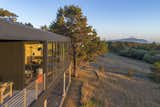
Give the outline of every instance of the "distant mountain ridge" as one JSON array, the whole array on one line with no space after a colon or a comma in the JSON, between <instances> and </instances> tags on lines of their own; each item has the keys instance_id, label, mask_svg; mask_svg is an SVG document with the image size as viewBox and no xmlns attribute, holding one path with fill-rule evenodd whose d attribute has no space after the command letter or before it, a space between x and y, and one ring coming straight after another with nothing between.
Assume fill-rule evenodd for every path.
<instances>
[{"instance_id":1,"label":"distant mountain ridge","mask_svg":"<svg viewBox=\"0 0 160 107\"><path fill-rule=\"evenodd\" d=\"M128 42L141 43L150 43L150 42L144 39L130 38L126 38L122 39L112 40L109 41L116 42Z\"/></svg>"}]
</instances>

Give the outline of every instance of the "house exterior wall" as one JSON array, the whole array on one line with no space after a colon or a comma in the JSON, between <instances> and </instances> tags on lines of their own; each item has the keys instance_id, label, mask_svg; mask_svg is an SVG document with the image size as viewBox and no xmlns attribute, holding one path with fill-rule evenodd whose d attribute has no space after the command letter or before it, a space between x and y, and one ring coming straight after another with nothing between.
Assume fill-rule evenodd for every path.
<instances>
[{"instance_id":1,"label":"house exterior wall","mask_svg":"<svg viewBox=\"0 0 160 107\"><path fill-rule=\"evenodd\" d=\"M20 89L24 88L24 43L19 41L20 42L16 41L9 41L7 42L0 42L0 81L10 81L14 82L14 88L16 89Z\"/></svg>"}]
</instances>

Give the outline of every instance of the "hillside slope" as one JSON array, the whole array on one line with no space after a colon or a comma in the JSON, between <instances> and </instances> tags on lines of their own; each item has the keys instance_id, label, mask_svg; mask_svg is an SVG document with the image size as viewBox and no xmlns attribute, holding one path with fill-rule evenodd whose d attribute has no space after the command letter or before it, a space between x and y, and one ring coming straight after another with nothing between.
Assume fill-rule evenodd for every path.
<instances>
[{"instance_id":1,"label":"hillside slope","mask_svg":"<svg viewBox=\"0 0 160 107\"><path fill-rule=\"evenodd\" d=\"M129 77L120 73L108 72L107 71L107 67L109 66L106 66L106 72L98 72L98 79L95 72L96 70L96 66L93 66L93 63L92 66L87 66L83 67L79 73L79 78L75 80L82 82L82 84L79 90L73 92L72 90L76 85L73 84L64 105L64 107L160 107L160 85L153 82L147 79L146 79L139 77ZM144 73L144 70L142 73L142 69L137 69L139 68L139 64L144 66L143 70L144 68L148 72L150 71L147 65L147 64L138 61L136 64L131 63L131 62L135 62L135 60L131 61L133 60L127 59L123 60L124 63L121 65L120 64L123 58L114 56L117 58L113 58L112 63L113 64L121 66L119 67L120 72L127 69L124 68L130 69L129 68L129 66L132 70L132 65L138 68L133 70L137 72L141 72L139 74ZM109 55L108 55L104 57L106 58L98 58L98 60L103 60L107 61L103 64L105 65L111 65L108 63L111 63L108 59L113 56ZM77 100L75 96L73 95L79 95L80 100L80 104L75 105L73 106L68 104L74 103ZM95 64L102 64L102 61L99 61ZM73 93L80 93L78 94L71 94ZM128 63L129 62L130 66L127 65ZM118 71L118 69L114 69L116 70Z\"/></svg>"}]
</instances>

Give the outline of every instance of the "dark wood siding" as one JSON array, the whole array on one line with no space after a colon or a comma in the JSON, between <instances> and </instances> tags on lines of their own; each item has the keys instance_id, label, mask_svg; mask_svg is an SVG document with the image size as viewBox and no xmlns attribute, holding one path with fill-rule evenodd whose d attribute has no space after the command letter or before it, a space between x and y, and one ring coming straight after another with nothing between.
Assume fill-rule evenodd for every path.
<instances>
[{"instance_id":1,"label":"dark wood siding","mask_svg":"<svg viewBox=\"0 0 160 107\"><path fill-rule=\"evenodd\" d=\"M0 42L0 81L13 81L14 83L14 88L17 89L22 89L24 86L24 44L23 42L13 41L11 42Z\"/></svg>"}]
</instances>

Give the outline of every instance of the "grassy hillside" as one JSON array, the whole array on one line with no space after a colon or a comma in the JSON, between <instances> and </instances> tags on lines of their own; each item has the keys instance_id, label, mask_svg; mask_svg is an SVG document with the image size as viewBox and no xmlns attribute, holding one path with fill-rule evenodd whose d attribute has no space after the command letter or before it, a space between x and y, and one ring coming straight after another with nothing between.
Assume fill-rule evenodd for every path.
<instances>
[{"instance_id":1,"label":"grassy hillside","mask_svg":"<svg viewBox=\"0 0 160 107\"><path fill-rule=\"evenodd\" d=\"M160 94L159 89L160 91L160 85L149 80L147 75L151 72L150 69L151 65L146 63L135 60L130 59L114 55L115 54L108 54L102 57L98 57L96 63L90 65L86 65L82 67L81 66L81 71L79 73L79 78L75 78L72 84L71 89L66 100L64 104L64 107L160 107ZM99 66L104 66L105 69L104 72L98 70ZM127 71L132 71L133 75L129 76Z\"/></svg>"}]
</instances>

